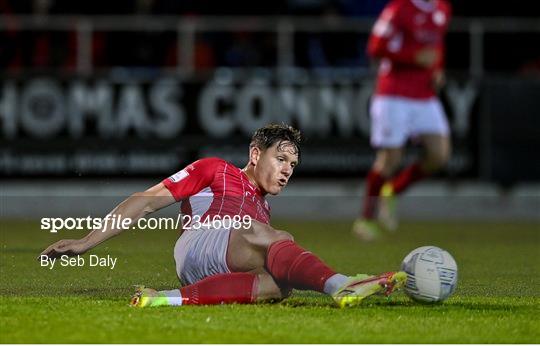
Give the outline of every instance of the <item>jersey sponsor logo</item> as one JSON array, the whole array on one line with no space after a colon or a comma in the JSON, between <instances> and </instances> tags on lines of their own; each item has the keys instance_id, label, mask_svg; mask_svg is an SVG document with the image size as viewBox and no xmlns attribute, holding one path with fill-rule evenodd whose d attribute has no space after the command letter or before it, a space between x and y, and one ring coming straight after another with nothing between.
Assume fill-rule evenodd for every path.
<instances>
[{"instance_id":1,"label":"jersey sponsor logo","mask_svg":"<svg viewBox=\"0 0 540 346\"><path fill-rule=\"evenodd\" d=\"M382 19L381 19L376 22L376 23L373 29L373 33L375 36L382 37L388 37L392 34L393 30L393 27L390 21Z\"/></svg>"},{"instance_id":2,"label":"jersey sponsor logo","mask_svg":"<svg viewBox=\"0 0 540 346\"><path fill-rule=\"evenodd\" d=\"M170 180L175 183L176 183L182 180L188 176L190 174L184 169L180 171L169 177L169 181Z\"/></svg>"},{"instance_id":3,"label":"jersey sponsor logo","mask_svg":"<svg viewBox=\"0 0 540 346\"><path fill-rule=\"evenodd\" d=\"M446 17L445 13L439 10L433 13L433 21L436 25L440 26L444 25L446 21Z\"/></svg>"}]
</instances>

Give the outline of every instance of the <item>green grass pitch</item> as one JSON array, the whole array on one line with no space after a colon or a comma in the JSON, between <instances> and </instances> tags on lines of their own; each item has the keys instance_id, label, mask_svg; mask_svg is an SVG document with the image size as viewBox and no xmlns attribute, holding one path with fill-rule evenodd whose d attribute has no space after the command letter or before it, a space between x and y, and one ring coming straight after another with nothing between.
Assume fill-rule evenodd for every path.
<instances>
[{"instance_id":1,"label":"green grass pitch","mask_svg":"<svg viewBox=\"0 0 540 346\"><path fill-rule=\"evenodd\" d=\"M540 225L531 223L405 222L399 232L373 244L361 244L350 236L348 222L275 222L276 227L290 231L301 245L313 251L342 273L375 273L397 269L403 257L414 248L424 245L436 245L449 251L455 258L459 267L458 289L450 299L440 305L424 305L413 302L400 292L388 300L381 298L368 301L361 307L341 310L334 307L330 298L313 292L295 291L292 297L278 304L175 307L137 309L127 306L133 285L141 284L160 289L170 289L177 286L172 250L177 234L172 231L130 231L98 247L93 253L118 257L116 269L83 267L57 267L52 270L40 267L35 258L42 249L55 240L68 237L79 237L82 233L67 231L52 234L39 230L38 222L0 221L0 342L5 343L540 343Z\"/></svg>"}]
</instances>

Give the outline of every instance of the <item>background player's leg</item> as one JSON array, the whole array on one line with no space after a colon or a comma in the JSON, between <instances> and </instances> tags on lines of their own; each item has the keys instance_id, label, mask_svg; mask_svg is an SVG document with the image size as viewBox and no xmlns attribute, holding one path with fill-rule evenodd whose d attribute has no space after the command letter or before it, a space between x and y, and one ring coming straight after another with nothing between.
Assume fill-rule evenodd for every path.
<instances>
[{"instance_id":1,"label":"background player's leg","mask_svg":"<svg viewBox=\"0 0 540 346\"><path fill-rule=\"evenodd\" d=\"M411 112L411 106L401 98L382 96L375 96L372 101L370 106L371 126L371 136L370 140L373 147L377 149L375 160L367 177L362 214L362 220L373 220L375 216L380 189L386 180L391 178L394 173L399 166L402 156L402 149L409 135L409 120Z\"/></svg>"},{"instance_id":2,"label":"background player's leg","mask_svg":"<svg viewBox=\"0 0 540 346\"><path fill-rule=\"evenodd\" d=\"M365 219L374 219L376 211L380 190L386 180L391 177L401 162L402 156L402 148L388 148L384 149L379 149L377 152L375 161L366 179L366 183L362 216Z\"/></svg>"},{"instance_id":3,"label":"background player's leg","mask_svg":"<svg viewBox=\"0 0 540 346\"><path fill-rule=\"evenodd\" d=\"M448 136L442 135L431 134L421 136L424 148L424 154L421 159L404 168L390 181L384 184L381 190L380 210L378 216L381 223L388 230L396 230L398 226L395 196L399 195L414 183L428 176L442 167L448 160L450 153L450 140Z\"/></svg>"},{"instance_id":4,"label":"background player's leg","mask_svg":"<svg viewBox=\"0 0 540 346\"><path fill-rule=\"evenodd\" d=\"M450 137L446 135L441 135L428 134L420 136L425 147L426 153L421 163L422 168L425 172L432 173L439 170L445 166L449 159L451 155L451 142Z\"/></svg>"},{"instance_id":5,"label":"background player's leg","mask_svg":"<svg viewBox=\"0 0 540 346\"><path fill-rule=\"evenodd\" d=\"M411 118L410 130L412 135L419 135L424 148L424 154L421 159L401 171L390 183L391 192L395 194L401 193L416 182L440 169L449 160L451 148L448 123L441 103L437 98L433 98L424 102L417 102L414 106L414 112L415 116Z\"/></svg>"},{"instance_id":6,"label":"background player's leg","mask_svg":"<svg viewBox=\"0 0 540 346\"><path fill-rule=\"evenodd\" d=\"M445 135L438 135L430 134L420 136L425 151L423 157L416 162L403 169L391 182L392 189L394 194L398 194L403 192L414 183L435 172L444 166L450 157L451 146L449 137Z\"/></svg>"},{"instance_id":7,"label":"background player's leg","mask_svg":"<svg viewBox=\"0 0 540 346\"><path fill-rule=\"evenodd\" d=\"M366 179L365 189L361 217L356 220L353 225L352 231L354 235L364 241L371 241L378 237L380 231L376 221L376 214L379 202L379 198L381 189L386 180L391 176L400 164L402 156L402 148L386 148L377 150L375 161Z\"/></svg>"}]
</instances>

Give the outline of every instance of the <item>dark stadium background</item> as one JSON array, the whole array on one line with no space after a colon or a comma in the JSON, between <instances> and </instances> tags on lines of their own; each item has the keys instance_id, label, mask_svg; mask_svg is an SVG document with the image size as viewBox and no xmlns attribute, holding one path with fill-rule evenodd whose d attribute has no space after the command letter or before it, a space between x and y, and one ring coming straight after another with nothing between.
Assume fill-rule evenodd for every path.
<instances>
[{"instance_id":1,"label":"dark stadium background","mask_svg":"<svg viewBox=\"0 0 540 346\"><path fill-rule=\"evenodd\" d=\"M361 184L374 155L368 143L369 118L367 111L375 73L365 54L367 36L375 18L387 1L318 0L258 1L200 1L140 0L136 1L0 0L0 58L2 77L0 88L0 176L8 194L30 183L40 187L85 184L143 188L171 174L201 156L220 156L242 166L246 159L248 138L254 129L268 122L287 122L302 129L306 137L302 160L294 178L302 192L329 183L334 194L344 190L359 200ZM435 177L433 188L419 193L431 195L442 185L446 192L465 191L466 195L508 196L513 193L537 196L540 170L538 150L540 143L540 16L533 2L521 1L514 3L453 1L454 15L447 41L448 84L440 93L451 123L454 155L446 170ZM408 160L418 151L413 142Z\"/></svg>"}]
</instances>

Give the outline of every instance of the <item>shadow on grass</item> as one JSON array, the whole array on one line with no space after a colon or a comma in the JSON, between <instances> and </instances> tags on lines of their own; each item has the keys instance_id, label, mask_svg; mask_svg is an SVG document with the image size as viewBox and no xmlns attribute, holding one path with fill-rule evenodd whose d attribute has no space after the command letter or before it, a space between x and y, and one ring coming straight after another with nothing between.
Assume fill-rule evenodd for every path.
<instances>
[{"instance_id":1,"label":"shadow on grass","mask_svg":"<svg viewBox=\"0 0 540 346\"><path fill-rule=\"evenodd\" d=\"M364 308L387 308L398 309L402 308L411 309L440 310L458 310L475 312L484 311L499 311L504 312L525 310L536 308L531 304L524 302L508 303L498 302L488 302L450 301L435 303L425 303L414 301L404 296L393 297L389 298L376 296L371 296L364 301L358 306ZM311 293L305 294L295 295L278 303L282 306L294 308L315 307L336 307L331 298Z\"/></svg>"},{"instance_id":2,"label":"shadow on grass","mask_svg":"<svg viewBox=\"0 0 540 346\"><path fill-rule=\"evenodd\" d=\"M8 248L2 249L1 248L0 253L10 254L14 254L25 253L35 254L35 258L37 259L39 255L46 247L42 247L44 248Z\"/></svg>"},{"instance_id":3,"label":"shadow on grass","mask_svg":"<svg viewBox=\"0 0 540 346\"><path fill-rule=\"evenodd\" d=\"M483 303L465 302L448 302L450 303L438 304L440 306L455 308L461 309L469 311L515 311L528 308L533 309L533 306L528 306L524 304L520 303L513 304L503 303L496 303L498 302L489 303L481 302Z\"/></svg>"},{"instance_id":4,"label":"shadow on grass","mask_svg":"<svg viewBox=\"0 0 540 346\"><path fill-rule=\"evenodd\" d=\"M66 288L62 289L56 289L53 291L42 291L38 292L33 289L20 289L16 291L11 289L0 289L0 297L18 297L25 298L23 297L34 298L49 298L74 297L110 300L108 299L116 300L124 298L128 301L133 290L122 288Z\"/></svg>"},{"instance_id":5,"label":"shadow on grass","mask_svg":"<svg viewBox=\"0 0 540 346\"><path fill-rule=\"evenodd\" d=\"M315 293L305 294L295 295L280 302L279 305L286 307L298 308L303 307L337 307L330 297ZM382 297L376 296L372 296L361 303L360 306L369 308L370 307L387 307L396 308L405 307L414 304L407 300Z\"/></svg>"}]
</instances>

